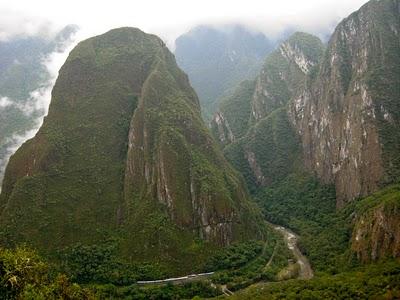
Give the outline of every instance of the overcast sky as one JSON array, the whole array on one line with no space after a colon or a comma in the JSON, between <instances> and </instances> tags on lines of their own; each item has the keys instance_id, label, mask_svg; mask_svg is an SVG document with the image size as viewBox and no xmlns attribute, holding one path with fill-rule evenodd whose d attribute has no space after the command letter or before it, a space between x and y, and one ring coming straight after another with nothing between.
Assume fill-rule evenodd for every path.
<instances>
[{"instance_id":1,"label":"overcast sky","mask_svg":"<svg viewBox=\"0 0 400 300\"><path fill-rule=\"evenodd\" d=\"M314 33L332 30L338 21L358 9L366 0L245 0L241 1L229 0L139 0L114 0L110 1L74 0L0 0L0 38L20 33L31 34L43 29L46 22L52 23L52 28L59 28L67 24L78 24L86 35L98 34L113 28L123 26L135 26L147 32L158 34L171 46L176 37L198 24L212 24L241 23L263 32L270 36L276 34L289 27Z\"/></svg>"}]
</instances>

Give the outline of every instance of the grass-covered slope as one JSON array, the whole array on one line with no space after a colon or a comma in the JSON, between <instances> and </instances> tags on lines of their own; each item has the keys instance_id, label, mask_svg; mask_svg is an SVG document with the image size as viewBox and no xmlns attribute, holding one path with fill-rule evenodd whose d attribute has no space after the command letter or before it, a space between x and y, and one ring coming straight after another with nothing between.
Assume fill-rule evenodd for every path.
<instances>
[{"instance_id":1,"label":"grass-covered slope","mask_svg":"<svg viewBox=\"0 0 400 300\"><path fill-rule=\"evenodd\" d=\"M11 159L7 169L0 200L2 241L8 244L27 242L48 253L79 243L86 244L99 243L112 237L119 246L118 254L132 261L167 262L174 266L170 273L193 269L200 265L206 251L231 242L257 236L260 232L257 226L257 213L250 203L242 180L228 164L214 144L201 119L198 100L185 75L177 66L173 57L160 39L132 28L120 28L82 42L73 50L61 70L53 91L49 113L36 137L24 144Z\"/></svg>"}]
</instances>

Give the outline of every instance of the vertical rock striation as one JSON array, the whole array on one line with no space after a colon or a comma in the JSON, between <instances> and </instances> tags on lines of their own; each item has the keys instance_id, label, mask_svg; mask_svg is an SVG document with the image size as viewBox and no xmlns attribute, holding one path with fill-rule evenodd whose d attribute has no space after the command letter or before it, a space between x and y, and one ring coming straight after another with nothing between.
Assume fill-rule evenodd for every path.
<instances>
[{"instance_id":1,"label":"vertical rock striation","mask_svg":"<svg viewBox=\"0 0 400 300\"><path fill-rule=\"evenodd\" d=\"M212 125L214 135L225 148L227 157L245 176L250 185L267 186L277 182L301 167L301 150L300 143L286 112L286 108L290 100L299 88L303 87L308 76L315 70L323 52L323 43L316 37L305 33L297 32L284 42L272 53L266 59L263 67L255 82L243 82L230 97L226 98L221 104L219 112L215 115Z\"/></svg>"},{"instance_id":2,"label":"vertical rock striation","mask_svg":"<svg viewBox=\"0 0 400 300\"><path fill-rule=\"evenodd\" d=\"M337 191L338 207L343 207L344 203L360 196L367 195L377 190L382 183L392 182L398 178L400 141L399 127L400 97L400 22L399 1L387 0L383 1L371 1L344 20L338 25L330 40L324 58L319 67L317 75L309 78L307 85L297 93L290 105L289 114L292 121L302 139L305 163L312 170L326 183L334 183Z\"/></svg>"}]
</instances>

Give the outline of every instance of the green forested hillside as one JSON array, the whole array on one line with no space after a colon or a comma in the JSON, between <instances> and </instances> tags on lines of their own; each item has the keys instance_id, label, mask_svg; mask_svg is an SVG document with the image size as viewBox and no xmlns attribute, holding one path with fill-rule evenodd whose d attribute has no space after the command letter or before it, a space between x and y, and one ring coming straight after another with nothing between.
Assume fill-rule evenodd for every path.
<instances>
[{"instance_id":1,"label":"green forested hillside","mask_svg":"<svg viewBox=\"0 0 400 300\"><path fill-rule=\"evenodd\" d=\"M160 39L132 28L121 28L79 43L71 53L61 70L53 91L48 115L36 137L28 141L13 155L7 168L0 199L2 244L10 246L25 242L54 259L57 251L72 252L78 245L99 247L100 251L113 247L113 256L122 258L127 263L151 263L157 274L178 274L200 270L209 254L230 243L264 236L258 210L250 201L242 178L226 161L214 143L201 119L198 100L185 75L177 66L172 55Z\"/></svg>"}]
</instances>

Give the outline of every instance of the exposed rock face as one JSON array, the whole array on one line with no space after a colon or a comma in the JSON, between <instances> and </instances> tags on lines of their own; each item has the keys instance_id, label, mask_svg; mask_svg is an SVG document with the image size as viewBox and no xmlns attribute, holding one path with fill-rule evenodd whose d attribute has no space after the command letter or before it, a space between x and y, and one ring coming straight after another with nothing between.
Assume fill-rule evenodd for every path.
<instances>
[{"instance_id":1,"label":"exposed rock face","mask_svg":"<svg viewBox=\"0 0 400 300\"><path fill-rule=\"evenodd\" d=\"M400 133L398 129L400 124L400 16L398 0L377 1L373 0L341 22L332 36L322 60L323 47L318 39L309 35L300 33L295 34L268 57L260 74L256 79L254 91L251 97L242 97L242 103L251 102L251 115L245 131L273 112L289 103L288 116L302 142L304 161L308 170L314 173L325 183L335 185L337 193L337 206L342 207L344 203L358 197L368 195L375 191L383 184L394 182L400 177ZM235 119L230 113L231 109L226 105L218 112L219 122L217 138L225 145L235 140L228 130ZM255 151L250 149L244 153L256 155L245 155L253 170L255 177L262 178L258 166L263 164ZM261 185L266 180L257 180Z\"/></svg>"},{"instance_id":2,"label":"exposed rock face","mask_svg":"<svg viewBox=\"0 0 400 300\"><path fill-rule=\"evenodd\" d=\"M228 158L244 175L250 185L267 186L283 179L301 165L301 151L299 140L288 118L285 108L293 95L305 84L307 77L319 61L323 52L323 44L318 38L308 34L299 32L294 34L275 51L267 57L262 70L254 82L242 83L233 94L221 103L219 112L215 115L212 125L214 136L225 146L230 145L224 149Z\"/></svg>"},{"instance_id":3,"label":"exposed rock face","mask_svg":"<svg viewBox=\"0 0 400 300\"><path fill-rule=\"evenodd\" d=\"M235 140L235 136L234 136L229 123L221 112L217 112L214 116L213 121L213 125L216 129L218 138L221 143L223 144L227 144L231 143Z\"/></svg>"},{"instance_id":4,"label":"exposed rock face","mask_svg":"<svg viewBox=\"0 0 400 300\"><path fill-rule=\"evenodd\" d=\"M247 196L242 182L238 179L217 150L211 138L205 129L200 117L200 110L197 97L190 87L185 75L176 71L171 72L168 66L175 63L171 54L165 50L165 56L154 68L152 72L144 82L138 106L132 118L129 134L127 161L127 166L125 176L125 197L128 204L132 201L144 202L156 199L165 206L171 219L180 227L193 230L202 238L222 245L226 245L241 237L236 235L239 231L233 229L241 223L246 224L241 218L241 211L246 209Z\"/></svg>"},{"instance_id":5,"label":"exposed rock face","mask_svg":"<svg viewBox=\"0 0 400 300\"><path fill-rule=\"evenodd\" d=\"M399 161L398 156L400 148L399 138L400 84L400 18L399 1L387 0L383 1L371 1L339 24L330 40L324 59L321 64L316 78L309 78L308 85L296 95L290 105L289 114L292 121L302 139L305 162L309 169L314 171L325 183L334 183L337 191L338 207L343 206L345 202L360 196L369 194L377 189L381 183L395 180L398 176Z\"/></svg>"},{"instance_id":6,"label":"exposed rock face","mask_svg":"<svg viewBox=\"0 0 400 300\"><path fill-rule=\"evenodd\" d=\"M385 198L379 204L363 213L356 219L351 240L351 248L356 253L358 258L363 262L368 262L375 261L380 258L387 257L400 257L400 202L399 189L393 188L394 191L391 189L380 197Z\"/></svg>"},{"instance_id":7,"label":"exposed rock face","mask_svg":"<svg viewBox=\"0 0 400 300\"><path fill-rule=\"evenodd\" d=\"M358 197L368 195L375 191L383 184L394 182L400 177L400 133L398 129L400 125L400 40L399 1L391 0L377 1L373 0L341 22L337 27L321 60L323 48L317 38L300 33L294 35L267 58L264 67L256 80L253 95L249 97L242 97L243 103L251 102L251 115L245 131L277 109L289 104L288 115L295 130L301 138L305 164L308 170L314 173L325 183L335 185L337 193L337 206L342 207L344 203ZM235 140L229 130L235 118L231 116L229 106L225 105L218 113L219 122L217 138L225 145ZM250 156L249 164L254 166L263 164L255 151L250 149L256 155ZM252 167L254 172L259 173L259 168Z\"/></svg>"},{"instance_id":8,"label":"exposed rock face","mask_svg":"<svg viewBox=\"0 0 400 300\"><path fill-rule=\"evenodd\" d=\"M198 237L209 242L213 246L223 246L235 241L257 236L260 232L257 222L258 213L252 207L242 180L223 158L201 120L198 99L185 75L177 66L173 56L159 38L132 28L120 28L82 42L73 50L62 68L53 91L49 113L36 137L24 144L11 159L7 169L0 201L1 214L0 219L4 240L11 243L24 241L46 250L58 249L78 242L85 243L96 242L110 236L120 236L122 251L135 259L160 260L164 257L183 261L198 254L192 247Z\"/></svg>"},{"instance_id":9,"label":"exposed rock face","mask_svg":"<svg viewBox=\"0 0 400 300\"><path fill-rule=\"evenodd\" d=\"M398 182L400 173L400 0L373 0L341 22L334 32L324 53L321 44L317 39L305 34L296 34L267 57L264 67L256 80L253 93L227 99L224 104L214 120L219 133L214 135L224 146L226 156L256 189L284 181L290 174L299 174L304 170L319 177L323 183L335 185L337 198L336 204L339 209L353 199L371 194L389 183ZM396 195L397 204L383 202L378 199L373 208L367 211L352 207L357 215L352 240L352 248L362 261L375 260L386 255L399 256L399 199ZM232 113L240 105L251 108L240 117L247 116L247 122L241 122L243 130L239 135L233 129L238 112Z\"/></svg>"},{"instance_id":10,"label":"exposed rock face","mask_svg":"<svg viewBox=\"0 0 400 300\"><path fill-rule=\"evenodd\" d=\"M218 134L215 134L222 144L228 144L236 139L245 135L250 126L256 123L267 116L275 110L284 107L289 101L293 95L305 82L307 76L315 65L319 62L323 52L323 46L321 41L316 37L305 33L297 32L279 46L277 50L268 55L261 71L254 82L244 82L239 85L236 90L231 96L226 98L221 102L218 113L216 113L212 122L212 127L218 128ZM236 124L232 127L228 124Z\"/></svg>"},{"instance_id":11,"label":"exposed rock face","mask_svg":"<svg viewBox=\"0 0 400 300\"><path fill-rule=\"evenodd\" d=\"M284 106L292 97L294 93L301 87L310 71L319 61L323 52L323 46L321 41L316 37L309 34L299 32L292 35L288 40L281 44L279 48L267 57L263 68L256 80L255 88L252 100L252 116L255 121L262 119L276 109Z\"/></svg>"}]
</instances>

